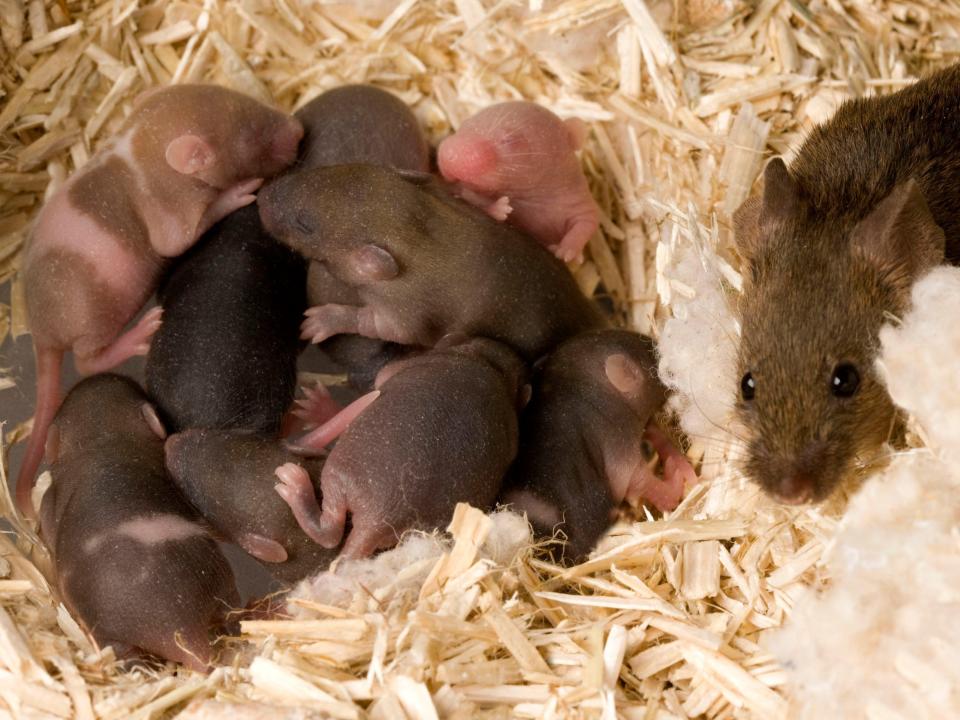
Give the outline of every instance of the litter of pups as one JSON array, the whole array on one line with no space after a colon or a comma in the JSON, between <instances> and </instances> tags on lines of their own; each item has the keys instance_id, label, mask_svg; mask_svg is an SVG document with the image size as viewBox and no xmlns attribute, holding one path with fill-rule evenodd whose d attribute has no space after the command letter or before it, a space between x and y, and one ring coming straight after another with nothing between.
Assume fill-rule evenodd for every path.
<instances>
[{"instance_id":1,"label":"litter of pups","mask_svg":"<svg viewBox=\"0 0 960 720\"><path fill-rule=\"evenodd\" d=\"M41 534L51 542L58 584L79 620L122 658L155 655L206 668L214 657L207 635L238 602L233 577L213 538L234 542L286 583L325 569L335 557L362 558L395 545L405 531L447 526L459 502L492 509L519 451L510 492L544 539L561 527L572 540L570 558L584 557L611 521L620 502L648 498L660 511L674 508L696 475L653 425L648 432L668 474L663 481L653 476L640 438L665 400L649 338L614 329L548 247L567 259L577 256L598 222L576 155L584 128L531 103L507 103L487 110L439 147L440 170L455 184L429 172L427 145L407 107L384 91L362 86L341 87L320 96L291 117L216 86L180 85L144 93L120 134L49 200L28 240L25 285L38 362L38 415L16 490L22 512L30 514L33 479L43 448L52 478L41 507ZM373 389L341 410L322 386L293 403L300 338L326 346L356 385ZM105 373L136 354L146 354L147 397L131 380ZM70 348L85 379L59 405L61 357ZM119 597L96 593L106 571L113 586L131 579ZM133 607L151 608L150 637L141 635ZM122 332L156 288L160 305ZM106 417L101 430L83 426L92 417ZM150 582L144 582L143 557L151 562ZM580 494L597 498L597 505L575 502ZM119 601L127 610L104 622ZM573 458L551 450L558 440Z\"/></svg>"}]
</instances>

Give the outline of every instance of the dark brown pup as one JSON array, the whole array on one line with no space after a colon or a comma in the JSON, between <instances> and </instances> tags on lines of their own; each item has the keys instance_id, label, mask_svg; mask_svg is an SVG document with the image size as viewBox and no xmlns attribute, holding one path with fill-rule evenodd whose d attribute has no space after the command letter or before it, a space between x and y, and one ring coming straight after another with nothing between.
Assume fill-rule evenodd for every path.
<instances>
[{"instance_id":1,"label":"dark brown pup","mask_svg":"<svg viewBox=\"0 0 960 720\"><path fill-rule=\"evenodd\" d=\"M180 662L196 670L206 670L211 660L210 633L240 601L230 567L196 512L184 501L164 471L164 430L141 388L128 378L106 374L84 379L67 395L49 430L45 449L53 480L40 506L41 535L53 554L59 590L69 609L102 646L113 645L119 657L138 657L145 653Z\"/></svg>"}]
</instances>

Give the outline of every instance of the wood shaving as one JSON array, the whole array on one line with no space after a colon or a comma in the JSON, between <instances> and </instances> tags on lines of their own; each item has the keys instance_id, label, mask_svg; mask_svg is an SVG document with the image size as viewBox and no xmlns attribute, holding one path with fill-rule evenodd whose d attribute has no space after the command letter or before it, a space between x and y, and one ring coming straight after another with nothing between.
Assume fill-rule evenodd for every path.
<instances>
[{"instance_id":1,"label":"wood shaving","mask_svg":"<svg viewBox=\"0 0 960 720\"><path fill-rule=\"evenodd\" d=\"M695 248L735 292L741 282L730 235L731 213L750 192L766 156L794 151L806 131L831 113L840 100L861 93L890 92L957 55L960 17L951 4L910 0L760 0L600 0L424 0L300 3L283 0L179 0L173 3L114 0L0 1L0 278L9 281L18 267L23 237L47 190L85 162L119 124L141 90L173 80L219 82L290 111L327 89L350 82L372 82L409 101L435 143L486 104L525 96L592 127L581 158L604 219L575 275L582 288L610 301L618 320L656 336L669 316L698 295L695 286L667 275L681 248ZM720 432L716 437L692 439L706 479L674 513L654 523L629 510L586 563L566 569L535 559L529 549L495 561L478 554L492 526L484 515L464 509L451 526L452 542L439 557L407 570L424 578L412 595L401 581L338 607L298 599L296 619L244 622L241 637L229 641L232 661L205 677L177 668L121 673L110 651L96 651L42 579L43 554L25 530L15 544L0 535L0 559L9 570L0 581L0 716L93 718L226 717L317 717L471 717L784 718L790 713L783 672L760 647L764 630L780 627L791 612L791 592L826 583L819 564L844 500L821 509L787 510L767 502L736 470L734 441ZM10 307L0 313L2 336L26 332L21 287L14 280ZM898 658L904 677L926 676L922 659ZM886 710L874 702L868 716L884 718Z\"/></svg>"}]
</instances>

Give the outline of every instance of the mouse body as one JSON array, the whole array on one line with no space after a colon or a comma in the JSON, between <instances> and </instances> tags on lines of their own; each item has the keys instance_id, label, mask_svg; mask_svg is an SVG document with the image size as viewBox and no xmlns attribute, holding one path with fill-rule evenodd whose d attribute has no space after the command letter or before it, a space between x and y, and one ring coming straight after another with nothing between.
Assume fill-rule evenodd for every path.
<instances>
[{"instance_id":1,"label":"mouse body","mask_svg":"<svg viewBox=\"0 0 960 720\"><path fill-rule=\"evenodd\" d=\"M281 481L277 475L278 468L292 464L301 469L310 483L309 491L315 499L318 495L322 459L298 457L276 438L230 430L194 429L169 436L165 446L167 468L176 485L216 531L260 561L273 576L286 583L293 583L312 573L325 569L338 552L318 545L303 532L290 505L278 494L276 487Z\"/></svg>"},{"instance_id":2,"label":"mouse body","mask_svg":"<svg viewBox=\"0 0 960 720\"><path fill-rule=\"evenodd\" d=\"M144 354L150 337L159 324L159 311L149 311L130 331L122 331L152 294L168 260L184 252L216 221L254 199L252 192L267 178L293 162L303 129L299 122L244 95L211 85L177 85L145 92L116 136L49 198L39 213L25 247L22 271L27 313L35 347L37 366L37 408L33 429L17 482L18 505L28 513L30 489L43 452L45 433L59 405L62 355L72 349L78 370L85 375L109 370L135 354Z\"/></svg>"},{"instance_id":3,"label":"mouse body","mask_svg":"<svg viewBox=\"0 0 960 720\"><path fill-rule=\"evenodd\" d=\"M788 504L822 500L851 476L891 437L897 422L896 410L875 368L880 327L891 316L901 316L908 307L912 282L945 259L955 264L960 258L960 216L955 201L960 183L960 148L954 139L960 131L960 67L955 65L896 93L849 101L807 138L789 169L777 158L764 171L762 195L746 200L734 215L734 239L744 263L744 290L740 302L742 332L738 360L739 395L736 410L746 441L745 473L771 495Z\"/></svg>"},{"instance_id":4,"label":"mouse body","mask_svg":"<svg viewBox=\"0 0 960 720\"><path fill-rule=\"evenodd\" d=\"M521 416L519 455L512 466L501 497L503 502L526 514L538 538L550 538L559 529L567 538L558 555L566 563L583 560L615 518L617 508L625 500L649 499L660 511L675 508L683 492L683 482L677 475L669 482L658 481L648 469L642 446L645 429L666 398L666 392L657 375L655 347L649 338L627 330L611 329L580 334L562 343L549 355L534 377L532 398Z\"/></svg>"},{"instance_id":5,"label":"mouse body","mask_svg":"<svg viewBox=\"0 0 960 720\"><path fill-rule=\"evenodd\" d=\"M493 105L468 118L455 133L440 143L437 156L438 167L444 178L456 185L460 196L484 209L496 219L510 222L552 250L564 261L576 259L599 226L599 210L591 194L577 154L586 137L586 125L578 119L562 120L546 108L529 101L511 101Z\"/></svg>"},{"instance_id":6,"label":"mouse body","mask_svg":"<svg viewBox=\"0 0 960 720\"><path fill-rule=\"evenodd\" d=\"M490 338L507 344L531 363L566 338L583 331L607 325L598 307L583 295L565 265L544 248L515 229L450 195L443 182L433 176L367 165L344 165L291 172L266 186L258 203L266 229L305 256L325 262L333 277L357 289L360 306L329 304L311 310L301 335L317 343L339 333L352 333L408 345L431 347L447 333Z\"/></svg>"},{"instance_id":7,"label":"mouse body","mask_svg":"<svg viewBox=\"0 0 960 720\"><path fill-rule=\"evenodd\" d=\"M347 428L331 451L321 473L322 514L316 517L311 537L329 549L343 542L343 557L365 557L376 550L393 546L404 531L415 528L429 530L447 525L458 502L467 502L478 508L489 508L497 495L503 477L517 451L517 410L523 396L526 369L521 359L508 347L487 339L474 339L397 361L383 368L376 382L380 394Z\"/></svg>"},{"instance_id":8,"label":"mouse body","mask_svg":"<svg viewBox=\"0 0 960 720\"><path fill-rule=\"evenodd\" d=\"M158 288L158 300L163 309L163 322L152 341L146 364L146 386L171 434L189 428L240 429L275 436L280 430L282 419L293 402L296 385L297 357L301 348L298 329L306 306L306 262L298 255L268 235L262 227L255 204L234 211L208 231L190 251L175 261Z\"/></svg>"},{"instance_id":9,"label":"mouse body","mask_svg":"<svg viewBox=\"0 0 960 720\"><path fill-rule=\"evenodd\" d=\"M196 512L185 502L167 476L164 467L164 430L146 396L131 379L106 373L83 380L69 392L49 429L46 448L52 481L40 506L40 532L54 559L58 588L68 608L101 646L114 645L119 657L140 657L145 653L180 662L199 671L207 670L211 659L210 630L222 625L228 611L240 604L230 566Z\"/></svg>"},{"instance_id":10,"label":"mouse body","mask_svg":"<svg viewBox=\"0 0 960 720\"><path fill-rule=\"evenodd\" d=\"M365 163L426 173L430 168L429 146L416 117L404 102L389 92L370 85L347 85L324 92L299 109L295 115L303 124L305 132L297 169L352 163ZM348 383L362 392L370 389L378 371L389 362L406 353L403 346L357 335L342 334L330 338L319 344L319 348L332 360L347 371ZM359 299L354 289L333 277L323 263L311 260L308 274L307 293L310 307L328 304L359 305Z\"/></svg>"}]
</instances>

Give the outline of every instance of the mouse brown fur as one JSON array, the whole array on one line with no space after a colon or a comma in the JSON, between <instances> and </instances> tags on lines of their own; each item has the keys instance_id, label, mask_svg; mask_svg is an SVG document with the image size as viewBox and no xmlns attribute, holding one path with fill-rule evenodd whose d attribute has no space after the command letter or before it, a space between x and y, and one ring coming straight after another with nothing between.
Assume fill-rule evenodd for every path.
<instances>
[{"instance_id":1,"label":"mouse brown fur","mask_svg":"<svg viewBox=\"0 0 960 720\"><path fill-rule=\"evenodd\" d=\"M78 370L84 375L109 370L135 354L143 354L160 316L153 310L127 332L120 334L152 294L167 260L184 252L216 221L255 199L252 193L267 176L276 174L294 160L303 128L298 121L237 92L210 85L176 85L144 93L118 134L49 198L38 215L26 245L22 270L27 314L35 346L37 365L37 406L34 427L17 480L17 499L22 511L29 512L29 492L41 458L46 430L59 404L62 355L72 349Z\"/></svg>"},{"instance_id":2,"label":"mouse brown fur","mask_svg":"<svg viewBox=\"0 0 960 720\"><path fill-rule=\"evenodd\" d=\"M306 303L306 264L297 254L268 235L263 229L255 205L237 210L208 231L192 249L175 261L157 291L165 319L151 342L145 369L146 386L171 434L187 428L232 428L275 435L280 431L281 421L293 401L296 387L297 357L300 351L299 326Z\"/></svg>"},{"instance_id":3,"label":"mouse brown fur","mask_svg":"<svg viewBox=\"0 0 960 720\"><path fill-rule=\"evenodd\" d=\"M297 457L275 438L227 430L189 430L169 437L165 447L167 467L174 481L190 502L218 532L259 560L268 571L281 581L291 583L327 567L336 556L338 550L324 548L313 541L301 530L289 506L275 490L278 480L276 469L288 463L293 463L303 468L314 482L313 491L318 496L322 459Z\"/></svg>"},{"instance_id":4,"label":"mouse brown fur","mask_svg":"<svg viewBox=\"0 0 960 720\"><path fill-rule=\"evenodd\" d=\"M901 316L909 304L910 286L920 275L945 259L955 263L960 257L960 215L954 206L960 183L960 157L955 140L960 128L960 66L953 66L894 94L844 103L833 118L812 132L789 169L777 158L765 169L762 196L749 199L735 213L735 239L745 265L745 288L741 300L742 336L739 354L740 395L736 408L748 442L744 471L775 497L791 503L823 500L891 436L897 413L874 367L879 347L878 331L889 316Z\"/></svg>"},{"instance_id":5,"label":"mouse brown fur","mask_svg":"<svg viewBox=\"0 0 960 720\"><path fill-rule=\"evenodd\" d=\"M280 239L312 259L322 260L336 278L357 288L361 307L330 304L314 309L303 330L316 342L339 333L355 333L409 345L431 346L448 333L486 337L507 343L530 362L575 333L607 325L598 308L582 294L564 264L530 238L449 194L442 181L425 174L412 174L370 165L342 165L290 173L269 184L261 194L258 205L266 228Z\"/></svg>"},{"instance_id":6,"label":"mouse brown fur","mask_svg":"<svg viewBox=\"0 0 960 720\"><path fill-rule=\"evenodd\" d=\"M650 477L642 447L645 427L665 401L666 392L657 375L655 347L649 338L629 331L612 329L585 333L566 341L550 354L533 379L533 395L521 418L519 453L506 482L501 498L519 512L525 512L539 538L549 538L559 529L567 538L557 555L568 563L583 559L611 523L616 509L627 497L634 499L649 493L672 509L679 500L683 487L670 487ZM646 487L651 480L661 487Z\"/></svg>"},{"instance_id":7,"label":"mouse brown fur","mask_svg":"<svg viewBox=\"0 0 960 720\"><path fill-rule=\"evenodd\" d=\"M385 90L369 85L347 85L324 92L299 109L295 115L304 125L305 133L297 168L306 168L353 163L366 163L426 173L430 168L429 148L422 130L411 109L401 100ZM357 335L342 334L327 339L318 346L328 357L346 370L350 384L358 390L368 390L382 367L405 353L403 346ZM356 305L360 302L355 290L332 276L322 262L312 261L308 270L307 292L310 305L316 306L330 303Z\"/></svg>"},{"instance_id":8,"label":"mouse brown fur","mask_svg":"<svg viewBox=\"0 0 960 720\"><path fill-rule=\"evenodd\" d=\"M316 518L314 538L327 547L334 547L342 541L348 516L351 524L342 552L345 557L362 557L394 544L405 530L416 528L430 530L448 523L458 501L486 509L494 502L504 475L517 451L517 410L522 400L526 370L518 355L500 343L484 339L475 339L401 360L385 367L377 381L380 396L350 424L330 453L321 473L322 515Z\"/></svg>"},{"instance_id":9,"label":"mouse brown fur","mask_svg":"<svg viewBox=\"0 0 960 720\"><path fill-rule=\"evenodd\" d=\"M59 590L67 606L101 646L117 645L118 655L147 653L184 663L193 669L206 670L211 659L210 631L223 624L226 613L240 603L230 566L198 515L182 498L165 473L162 426L142 390L131 379L110 374L94 376L80 382L66 397L49 430L46 449L52 480L40 508L41 534L53 557Z\"/></svg>"}]
</instances>

